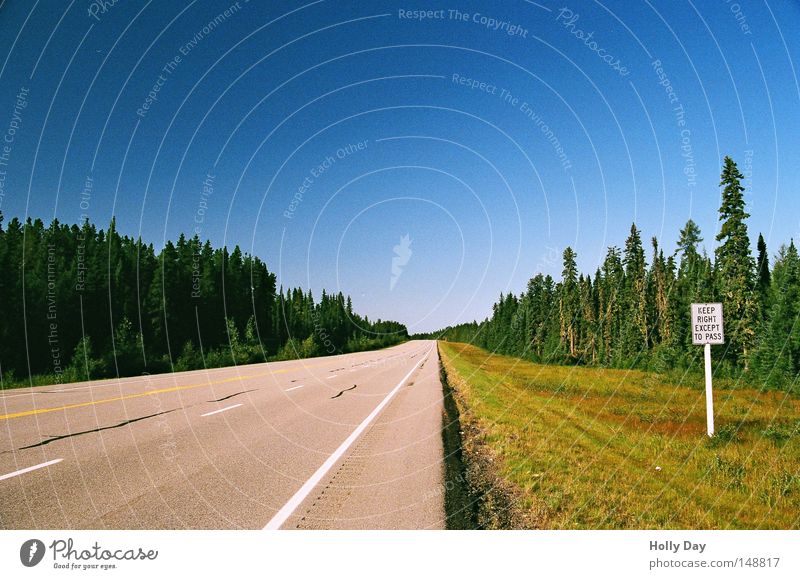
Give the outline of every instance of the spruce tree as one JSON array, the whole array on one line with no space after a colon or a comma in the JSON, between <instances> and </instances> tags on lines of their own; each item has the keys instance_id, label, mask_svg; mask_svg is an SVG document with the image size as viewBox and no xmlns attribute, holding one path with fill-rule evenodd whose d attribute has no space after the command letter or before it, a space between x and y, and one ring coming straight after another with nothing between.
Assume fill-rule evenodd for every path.
<instances>
[{"instance_id":1,"label":"spruce tree","mask_svg":"<svg viewBox=\"0 0 800 579\"><path fill-rule=\"evenodd\" d=\"M703 241L700 228L693 220L689 219L679 234L675 256L678 260L674 296L674 302L676 342L680 352L684 354L691 352L692 344L690 326L690 303L699 302L712 297L703 295L703 277L707 275L704 257L700 254L699 247Z\"/></svg>"},{"instance_id":2,"label":"spruce tree","mask_svg":"<svg viewBox=\"0 0 800 579\"><path fill-rule=\"evenodd\" d=\"M726 337L729 343L728 349L735 361L741 362L746 371L749 367L748 361L755 340L755 326L758 309L758 300L754 282L755 264L751 254L750 243L745 220L750 216L746 212L741 181L743 177L732 158L725 156L720 184L723 188L721 205L719 211L722 226L716 238L719 244L716 250L716 260L715 264L717 288L724 307Z\"/></svg>"},{"instance_id":3,"label":"spruce tree","mask_svg":"<svg viewBox=\"0 0 800 579\"><path fill-rule=\"evenodd\" d=\"M581 276L579 285L580 299L580 333L581 355L584 359L595 363L597 359L597 311L596 292L591 279L591 275Z\"/></svg>"},{"instance_id":4,"label":"spruce tree","mask_svg":"<svg viewBox=\"0 0 800 579\"><path fill-rule=\"evenodd\" d=\"M624 356L628 359L633 359L640 351L647 350L649 346L649 338L647 308L646 261L640 233L635 224L632 224L629 236L626 241L624 254L625 280L624 301L627 314L624 337Z\"/></svg>"},{"instance_id":5,"label":"spruce tree","mask_svg":"<svg viewBox=\"0 0 800 579\"><path fill-rule=\"evenodd\" d=\"M771 276L766 244L762 235L759 233L757 244L758 257L757 258L757 283L761 309L762 317L766 318L769 308L769 291L771 283Z\"/></svg>"},{"instance_id":6,"label":"spruce tree","mask_svg":"<svg viewBox=\"0 0 800 579\"><path fill-rule=\"evenodd\" d=\"M562 281L559 293L559 314L561 341L569 356L575 358L577 350L577 317L579 313L578 276L575 252L568 246L563 253L563 262Z\"/></svg>"},{"instance_id":7,"label":"spruce tree","mask_svg":"<svg viewBox=\"0 0 800 579\"><path fill-rule=\"evenodd\" d=\"M619 340L622 332L624 316L625 316L623 300L624 290L624 271L619 249L613 246L608 248L602 268L602 281L599 285L599 301L600 323L602 335L602 355L606 363L612 363L618 359Z\"/></svg>"},{"instance_id":8,"label":"spruce tree","mask_svg":"<svg viewBox=\"0 0 800 579\"><path fill-rule=\"evenodd\" d=\"M655 322L655 334L660 344L671 344L672 338L672 318L669 306L670 294L670 272L663 254L659 249L657 238L652 237L653 257L652 276L653 292L653 310Z\"/></svg>"},{"instance_id":9,"label":"spruce tree","mask_svg":"<svg viewBox=\"0 0 800 579\"><path fill-rule=\"evenodd\" d=\"M760 378L766 383L774 386L790 383L800 372L800 258L793 242L787 247L782 247L776 261L772 278L771 297L772 306L758 340L758 345L754 355L754 366Z\"/></svg>"}]
</instances>

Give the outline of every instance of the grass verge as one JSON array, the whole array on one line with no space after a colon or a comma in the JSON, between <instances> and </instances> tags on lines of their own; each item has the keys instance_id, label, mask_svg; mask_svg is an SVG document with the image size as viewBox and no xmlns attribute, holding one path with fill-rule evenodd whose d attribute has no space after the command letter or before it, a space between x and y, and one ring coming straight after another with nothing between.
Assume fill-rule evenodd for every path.
<instances>
[{"instance_id":1,"label":"grass verge","mask_svg":"<svg viewBox=\"0 0 800 579\"><path fill-rule=\"evenodd\" d=\"M749 388L722 388L715 390L716 437L708 438L705 433L705 400L702 384L665 381L658 374L636 371L540 365L490 353L466 344L439 342L445 382L458 412L462 468L473 523L479 528L662 529L796 529L800 523L800 401L796 395L775 391L763 392Z\"/></svg>"}]
</instances>

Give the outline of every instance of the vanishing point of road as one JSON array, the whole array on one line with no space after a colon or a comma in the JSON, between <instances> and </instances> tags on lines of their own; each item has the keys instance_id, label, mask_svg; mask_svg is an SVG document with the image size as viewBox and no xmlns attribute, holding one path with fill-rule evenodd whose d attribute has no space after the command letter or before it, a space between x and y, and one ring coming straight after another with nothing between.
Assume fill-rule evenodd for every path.
<instances>
[{"instance_id":1,"label":"vanishing point of road","mask_svg":"<svg viewBox=\"0 0 800 579\"><path fill-rule=\"evenodd\" d=\"M411 341L389 349L328 357L13 390L0 393L0 529L220 529L233 528L256 529L440 529L445 527L443 446L442 442L443 396L435 341Z\"/></svg>"}]
</instances>

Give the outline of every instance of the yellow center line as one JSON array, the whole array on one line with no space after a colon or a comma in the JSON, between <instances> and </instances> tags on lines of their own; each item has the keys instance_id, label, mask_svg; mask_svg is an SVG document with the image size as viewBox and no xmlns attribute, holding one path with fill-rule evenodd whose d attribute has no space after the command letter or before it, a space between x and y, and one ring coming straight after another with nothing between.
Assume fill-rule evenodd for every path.
<instances>
[{"instance_id":1,"label":"yellow center line","mask_svg":"<svg viewBox=\"0 0 800 579\"><path fill-rule=\"evenodd\" d=\"M308 364L297 367L292 367L246 376L241 376L214 381L210 381L196 384L185 385L120 396L111 398L47 408L35 409L0 415L0 420L4 420L59 411L102 404L147 396L184 390L244 380L309 368L326 366L330 363L321 363L319 364Z\"/></svg>"},{"instance_id":2,"label":"yellow center line","mask_svg":"<svg viewBox=\"0 0 800 579\"><path fill-rule=\"evenodd\" d=\"M196 388L200 387L246 380L254 378L288 372L297 368L287 368L263 373L244 376L239 376L220 380L160 389L87 402L71 404L55 407L35 409L0 415L0 420L4 420L65 410L137 398L147 396Z\"/></svg>"}]
</instances>

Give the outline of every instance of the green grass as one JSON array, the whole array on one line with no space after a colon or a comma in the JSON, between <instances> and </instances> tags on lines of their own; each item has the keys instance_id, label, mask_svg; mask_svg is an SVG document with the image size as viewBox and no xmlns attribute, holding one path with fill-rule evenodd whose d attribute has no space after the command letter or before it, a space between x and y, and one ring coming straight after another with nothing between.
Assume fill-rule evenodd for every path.
<instances>
[{"instance_id":1,"label":"green grass","mask_svg":"<svg viewBox=\"0 0 800 579\"><path fill-rule=\"evenodd\" d=\"M537 528L683 529L796 529L800 524L800 401L797 396L777 391L764 392L723 382L715 390L716 437L706 436L705 398L702 377L690 376L682 383L648 372L541 365L487 352L465 344L439 342L440 353L451 387L455 390L462 418L476 426L482 441L492 454L495 473L517 490L518 506Z\"/></svg>"}]
</instances>

